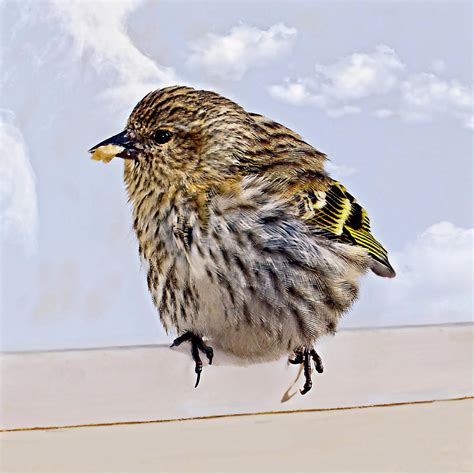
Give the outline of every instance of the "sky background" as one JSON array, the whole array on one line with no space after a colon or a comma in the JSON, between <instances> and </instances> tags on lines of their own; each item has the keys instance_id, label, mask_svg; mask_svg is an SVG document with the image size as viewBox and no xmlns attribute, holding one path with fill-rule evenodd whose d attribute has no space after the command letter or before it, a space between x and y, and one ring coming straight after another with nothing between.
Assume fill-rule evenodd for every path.
<instances>
[{"instance_id":1,"label":"sky background","mask_svg":"<svg viewBox=\"0 0 474 474\"><path fill-rule=\"evenodd\" d=\"M91 1L0 1L0 120L1 346L3 350L49 349L156 343L168 341L147 293L145 275L140 266L122 179L123 164L119 159L106 166L89 160L88 148L123 129L132 107L150 90L177 83L213 90L233 99L250 111L264 114L299 132L306 140L330 156L330 175L341 180L368 210L375 235L386 245L398 274L395 280L380 279L371 274L364 278L360 300L344 318L341 327L366 327L471 321L473 305L473 155L474 109L473 74L473 3L468 1L425 2L295 1L277 2Z\"/></svg>"}]
</instances>

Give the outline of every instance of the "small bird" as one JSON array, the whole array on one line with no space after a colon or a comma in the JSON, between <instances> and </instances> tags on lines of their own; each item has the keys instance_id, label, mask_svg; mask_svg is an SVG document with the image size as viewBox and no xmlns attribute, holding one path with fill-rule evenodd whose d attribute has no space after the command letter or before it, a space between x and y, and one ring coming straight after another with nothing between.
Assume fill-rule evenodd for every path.
<instances>
[{"instance_id":1,"label":"small bird","mask_svg":"<svg viewBox=\"0 0 474 474\"><path fill-rule=\"evenodd\" d=\"M218 347L247 361L274 360L286 355L291 363L303 365L305 381L301 394L307 393L312 387L312 364L320 374L324 368L314 345L321 336L335 332L339 320L358 297L358 278L369 270L383 277L396 276L384 248L372 235L368 214L341 183L330 178L324 168L326 156L302 139L297 133L261 115L247 112L236 103L216 93L182 86L173 86L150 92L134 108L123 131L91 148L94 158L108 162L115 156L124 158L124 180L133 211L133 225L138 241L139 254L147 270L147 284L165 330L178 333L172 347L189 340L199 385L202 368L201 351L212 364L214 351L204 340L212 340Z\"/></svg>"}]
</instances>

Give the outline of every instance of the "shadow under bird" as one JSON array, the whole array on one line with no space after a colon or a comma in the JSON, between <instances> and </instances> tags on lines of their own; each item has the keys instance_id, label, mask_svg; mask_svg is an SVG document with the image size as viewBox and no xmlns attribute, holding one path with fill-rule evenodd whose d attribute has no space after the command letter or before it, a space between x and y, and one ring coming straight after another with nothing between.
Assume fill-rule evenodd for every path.
<instances>
[{"instance_id":1,"label":"shadow under bird","mask_svg":"<svg viewBox=\"0 0 474 474\"><path fill-rule=\"evenodd\" d=\"M133 210L133 225L138 241L139 254L146 266L148 287L164 328L178 333L173 347L189 340L198 384L202 370L201 351L212 364L213 349L204 342L204 338L212 340L222 349L248 361L272 360L288 355L292 363L303 364L305 381L301 394L307 393L312 387L311 375L313 362L318 373L324 369L314 346L320 336L335 332L339 320L358 297L358 278L369 270L383 277L395 277L384 247L372 236L368 214L342 184L330 178L324 168L326 156L303 140L297 133L261 115L247 112L237 104L215 93L181 86L174 86L150 92L134 108L123 131L90 149L93 158L107 162L117 156L125 159L124 180Z\"/></svg>"}]
</instances>

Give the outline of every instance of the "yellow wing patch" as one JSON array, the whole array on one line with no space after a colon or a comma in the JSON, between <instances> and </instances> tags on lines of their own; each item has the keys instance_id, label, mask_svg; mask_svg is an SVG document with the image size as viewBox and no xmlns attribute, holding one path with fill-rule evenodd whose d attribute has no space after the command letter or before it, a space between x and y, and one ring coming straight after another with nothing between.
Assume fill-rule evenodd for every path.
<instances>
[{"instance_id":1,"label":"yellow wing patch","mask_svg":"<svg viewBox=\"0 0 474 474\"><path fill-rule=\"evenodd\" d=\"M365 248L372 257L386 267L390 272L394 272L388 260L387 250L372 236L370 230L370 221L366 211L358 204L356 200L346 189L343 185L336 181L332 181L327 191L308 190L298 196L301 218L311 225L327 231L329 236L338 240Z\"/></svg>"}]
</instances>

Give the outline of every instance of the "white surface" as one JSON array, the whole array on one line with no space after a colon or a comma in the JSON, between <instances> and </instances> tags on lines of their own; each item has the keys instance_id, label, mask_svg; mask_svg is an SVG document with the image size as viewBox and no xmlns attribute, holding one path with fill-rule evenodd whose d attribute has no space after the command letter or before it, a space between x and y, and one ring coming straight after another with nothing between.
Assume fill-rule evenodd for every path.
<instances>
[{"instance_id":1,"label":"white surface","mask_svg":"<svg viewBox=\"0 0 474 474\"><path fill-rule=\"evenodd\" d=\"M233 365L230 360L217 351L213 366L205 366L199 388L194 390L194 372L188 346L184 344L177 350L162 346L37 353L3 354L1 358L1 384L0 427L8 429L28 427L69 425L148 420L159 420L221 414L352 406L472 396L472 367L473 325L457 325L391 329L344 331L323 341L319 349L326 370L321 376L314 372L312 391L303 397L297 392L303 383L302 378L293 384L299 369L295 366L288 366L285 360L246 367ZM286 402L287 393L296 395Z\"/></svg>"},{"instance_id":2,"label":"white surface","mask_svg":"<svg viewBox=\"0 0 474 474\"><path fill-rule=\"evenodd\" d=\"M464 400L392 407L359 409L343 411L252 416L220 419L122 426L1 433L1 452L0 469L4 472L217 472L399 472L473 472L472 400Z\"/></svg>"}]
</instances>

